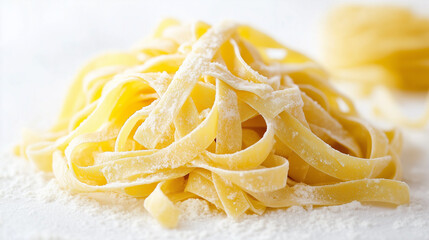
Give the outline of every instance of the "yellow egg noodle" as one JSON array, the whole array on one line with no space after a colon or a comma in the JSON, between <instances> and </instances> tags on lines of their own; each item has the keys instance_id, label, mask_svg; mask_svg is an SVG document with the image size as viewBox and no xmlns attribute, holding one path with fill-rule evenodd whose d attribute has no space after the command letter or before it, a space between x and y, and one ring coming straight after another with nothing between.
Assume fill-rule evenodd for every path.
<instances>
[{"instance_id":1,"label":"yellow egg noodle","mask_svg":"<svg viewBox=\"0 0 429 240\"><path fill-rule=\"evenodd\" d=\"M313 205L318 206L344 204L353 201L390 203L396 205L409 203L408 185L401 181L401 165L398 158L401 147L401 135L397 130L383 131L375 128L359 117L351 101L328 83L326 73L310 59L285 47L268 36L248 26L225 22L212 26L202 22L187 24L170 19L163 20L153 34L132 51L106 54L94 59L80 71L69 90L57 123L46 133L27 132L16 152L34 162L41 170L52 171L62 187L76 193L110 191L145 198L144 205L148 212L164 226L172 228L178 224L180 212L174 203L189 198L203 198L234 219L245 213L261 214L268 208L279 208L297 205ZM272 49L288 52L281 58L271 56Z\"/></svg>"},{"instance_id":2,"label":"yellow egg noodle","mask_svg":"<svg viewBox=\"0 0 429 240\"><path fill-rule=\"evenodd\" d=\"M330 13L325 24L324 45L324 62L333 75L335 79L356 83L353 87L355 91L359 91L364 94L370 94L374 88L381 89L377 91L378 99L387 98L378 104L377 113L398 124L413 127L421 127L429 122L429 104L426 104L421 118L412 120L399 113L397 105L392 99L392 93L380 86L396 89L412 91L429 91L429 18L418 16L406 9L394 6L371 6L351 5L338 8ZM427 98L429 102L429 92Z\"/></svg>"}]
</instances>

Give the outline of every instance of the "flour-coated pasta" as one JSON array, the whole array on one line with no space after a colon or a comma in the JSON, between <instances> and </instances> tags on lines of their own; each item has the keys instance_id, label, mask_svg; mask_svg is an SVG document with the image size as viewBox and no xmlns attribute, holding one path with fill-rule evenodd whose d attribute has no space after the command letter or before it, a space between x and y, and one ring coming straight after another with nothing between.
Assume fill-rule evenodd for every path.
<instances>
[{"instance_id":1,"label":"flour-coated pasta","mask_svg":"<svg viewBox=\"0 0 429 240\"><path fill-rule=\"evenodd\" d=\"M295 205L334 205L355 201L375 201L403 205L409 201L409 187L401 181L401 164L397 157L401 147L401 137L397 130L387 131L379 130L360 118L350 100L327 83L327 75L317 64L303 55L285 47L268 36L248 26L225 22L213 26L200 22L185 24L168 18L162 22L151 36L135 49L129 52L111 53L97 57L81 70L72 84L57 122L51 130L41 134L25 133L23 142L17 149L17 153L29 159L43 171L52 171L62 187L76 193L85 192L112 191L145 198L144 207L165 227L175 227L179 220L179 212L174 203L192 197L203 198L235 219L246 212L262 214L267 207L287 207ZM270 48L283 51L287 54L280 59L270 56Z\"/></svg>"}]
</instances>

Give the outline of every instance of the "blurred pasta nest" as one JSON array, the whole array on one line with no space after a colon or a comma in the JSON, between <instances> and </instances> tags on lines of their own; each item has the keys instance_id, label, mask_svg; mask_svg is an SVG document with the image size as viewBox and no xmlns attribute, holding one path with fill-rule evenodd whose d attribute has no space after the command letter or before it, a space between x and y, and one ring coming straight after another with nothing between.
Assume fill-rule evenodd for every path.
<instances>
[{"instance_id":1,"label":"blurred pasta nest","mask_svg":"<svg viewBox=\"0 0 429 240\"><path fill-rule=\"evenodd\" d=\"M410 90L427 90L429 86L429 19L417 16L407 9L391 6L343 6L331 12L325 25L324 44L324 53L326 64L341 79L359 81L369 87L380 84L392 87Z\"/></svg>"},{"instance_id":2,"label":"blurred pasta nest","mask_svg":"<svg viewBox=\"0 0 429 240\"><path fill-rule=\"evenodd\" d=\"M399 131L378 129L359 117L351 100L331 86L323 69L307 57L286 47L263 33L248 26L225 22L212 26L202 22L187 24L166 18L152 34L133 50L102 55L89 62L78 74L71 86L56 124L49 131L38 133L29 131L24 134L22 144L16 148L16 153L29 159L41 170L52 171L61 186L75 193L110 191L146 198L143 206L165 227L175 227L179 220L179 211L174 203L189 198L202 198L235 219L246 212L262 214L267 207L276 208L297 205L338 205L356 200L405 205L409 200L408 186L401 181L401 164L398 158L402 142Z\"/></svg>"},{"instance_id":3,"label":"blurred pasta nest","mask_svg":"<svg viewBox=\"0 0 429 240\"><path fill-rule=\"evenodd\" d=\"M375 88L379 103L375 109L377 114L397 124L412 127L421 127L429 123L429 94L427 98L426 108L421 118L417 119L409 119L400 112L390 92L385 88L413 91L429 91L429 19L419 16L404 8L392 6L365 6L353 5L340 7L330 13L325 24L323 39L324 63L333 75L334 79L339 80L353 84L354 91L365 95L370 94Z\"/></svg>"}]
</instances>

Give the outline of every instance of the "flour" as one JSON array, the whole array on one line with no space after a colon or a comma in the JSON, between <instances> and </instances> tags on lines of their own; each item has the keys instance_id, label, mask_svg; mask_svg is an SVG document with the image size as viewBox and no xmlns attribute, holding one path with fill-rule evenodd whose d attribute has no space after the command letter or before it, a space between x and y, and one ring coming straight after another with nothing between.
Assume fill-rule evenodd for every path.
<instances>
[{"instance_id":1,"label":"flour","mask_svg":"<svg viewBox=\"0 0 429 240\"><path fill-rule=\"evenodd\" d=\"M182 212L181 216L181 220L188 221L192 221L200 219L208 218L217 216L222 215L220 212L210 207L208 202L204 200L198 199L188 199L178 203L177 206Z\"/></svg>"}]
</instances>

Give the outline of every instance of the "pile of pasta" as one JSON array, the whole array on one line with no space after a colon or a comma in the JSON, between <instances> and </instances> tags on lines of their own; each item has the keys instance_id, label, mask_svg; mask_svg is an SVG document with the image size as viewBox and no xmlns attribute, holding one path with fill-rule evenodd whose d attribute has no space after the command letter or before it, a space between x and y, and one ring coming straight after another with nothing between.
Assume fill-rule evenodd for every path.
<instances>
[{"instance_id":1,"label":"pile of pasta","mask_svg":"<svg viewBox=\"0 0 429 240\"><path fill-rule=\"evenodd\" d=\"M363 202L380 202L397 205L409 203L409 187L401 180L401 165L398 157L401 147L401 134L396 130L382 131L359 117L352 102L330 85L325 72L309 58L282 45L268 36L248 26L225 22L212 26L202 22L184 23L171 19L163 20L153 34L131 51L105 54L94 59L80 71L70 88L58 120L51 130L44 133L27 132L16 152L32 161L41 170L53 172L60 185L73 193L110 191L145 198L144 205L148 212L164 226L172 228L178 224L180 211L174 203L190 198L202 198L234 219L245 213L263 214L266 209L308 205L321 206L342 204L357 200ZM283 54L273 54L273 50Z\"/></svg>"},{"instance_id":2,"label":"pile of pasta","mask_svg":"<svg viewBox=\"0 0 429 240\"><path fill-rule=\"evenodd\" d=\"M381 101L377 109L380 114L399 124L414 127L421 127L429 122L429 95L428 93L426 108L421 118L415 120L409 119L401 114L392 96L390 88L411 91L429 91L429 19L414 14L408 9L392 6L372 6L352 5L338 8L330 13L325 24L323 44L324 56L324 62L333 75L335 79L355 83L354 90L359 91L365 95L369 94L375 89Z\"/></svg>"}]
</instances>

